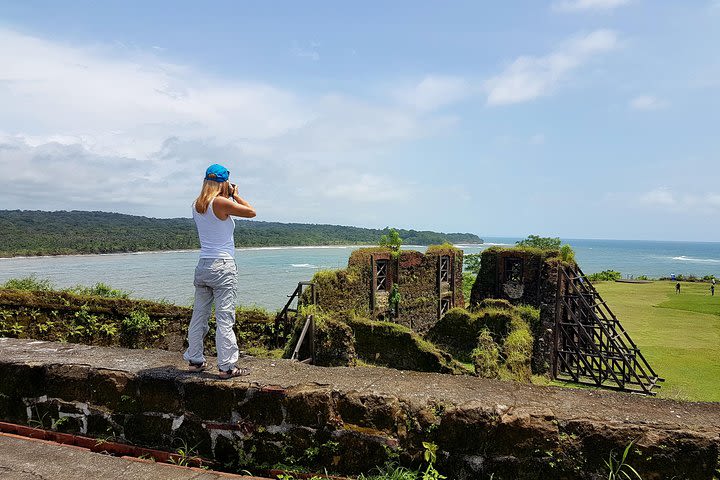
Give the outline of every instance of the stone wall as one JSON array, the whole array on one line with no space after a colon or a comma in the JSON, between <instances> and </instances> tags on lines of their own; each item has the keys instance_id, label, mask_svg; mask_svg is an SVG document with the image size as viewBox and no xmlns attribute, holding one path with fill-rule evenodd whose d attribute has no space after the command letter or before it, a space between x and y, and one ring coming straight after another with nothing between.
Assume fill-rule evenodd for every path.
<instances>
[{"instance_id":1,"label":"stone wall","mask_svg":"<svg viewBox=\"0 0 720 480\"><path fill-rule=\"evenodd\" d=\"M0 420L36 425L171 451L188 446L233 472L281 463L296 468L352 474L367 472L390 459L416 469L422 462L422 441L438 444L438 469L450 479L607 479L606 462L611 455L621 455L627 444L635 442L626 460L646 479L711 479L717 466L720 437L720 404L666 401L616 393L541 387L460 376L407 372L378 368L321 368L281 360L251 359L244 364L252 369L250 377L219 382L213 373L188 374L178 354L156 350L130 350L0 338Z\"/></svg>"}]
</instances>

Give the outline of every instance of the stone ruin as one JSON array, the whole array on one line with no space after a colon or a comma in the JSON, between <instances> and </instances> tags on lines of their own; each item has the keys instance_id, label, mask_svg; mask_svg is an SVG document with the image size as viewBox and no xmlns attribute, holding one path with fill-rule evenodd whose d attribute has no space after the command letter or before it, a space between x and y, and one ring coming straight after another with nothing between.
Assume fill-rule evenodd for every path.
<instances>
[{"instance_id":1,"label":"stone ruin","mask_svg":"<svg viewBox=\"0 0 720 480\"><path fill-rule=\"evenodd\" d=\"M516 305L530 305L540 310L540 321L533 327L533 373L549 374L551 378L612 389L654 395L662 379L654 371L615 315L573 259L562 259L559 251L549 251L523 247L519 248L491 248L484 251L481 258L481 268L472 289L470 302L471 307L489 299L504 299Z\"/></svg>"},{"instance_id":2,"label":"stone ruin","mask_svg":"<svg viewBox=\"0 0 720 480\"><path fill-rule=\"evenodd\" d=\"M323 281L323 275L315 278L319 280L317 304L322 308L329 311L353 310L373 320L391 321L420 333L426 332L448 311L455 307L465 307L462 288L463 252L449 245L430 246L425 253L407 250L395 253L385 248L364 248L351 252L347 269L334 273L342 280L342 284L330 285Z\"/></svg>"}]
</instances>

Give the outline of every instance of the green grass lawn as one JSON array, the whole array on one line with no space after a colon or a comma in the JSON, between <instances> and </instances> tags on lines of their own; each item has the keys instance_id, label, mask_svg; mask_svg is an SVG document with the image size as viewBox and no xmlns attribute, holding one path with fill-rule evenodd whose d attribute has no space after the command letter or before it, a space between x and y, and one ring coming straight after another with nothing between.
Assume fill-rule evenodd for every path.
<instances>
[{"instance_id":1,"label":"green grass lawn","mask_svg":"<svg viewBox=\"0 0 720 480\"><path fill-rule=\"evenodd\" d=\"M681 294L677 295L674 289L675 282L659 281L647 284L637 284L606 282L597 282L595 286L626 329L656 373L666 379L657 396L684 400L720 401L720 292L711 298L708 283L682 283Z\"/></svg>"}]
</instances>

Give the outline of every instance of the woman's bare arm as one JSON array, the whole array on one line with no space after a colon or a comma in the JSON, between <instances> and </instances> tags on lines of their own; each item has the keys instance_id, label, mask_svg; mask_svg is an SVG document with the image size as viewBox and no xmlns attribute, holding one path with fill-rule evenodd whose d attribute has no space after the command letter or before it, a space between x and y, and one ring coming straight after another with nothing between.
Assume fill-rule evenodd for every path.
<instances>
[{"instance_id":1,"label":"woman's bare arm","mask_svg":"<svg viewBox=\"0 0 720 480\"><path fill-rule=\"evenodd\" d=\"M246 218L252 218L256 216L256 211L248 202L235 193L234 197L235 201L229 199L221 196L216 197L213 203L214 211L215 215L223 220L230 216L236 216Z\"/></svg>"}]
</instances>

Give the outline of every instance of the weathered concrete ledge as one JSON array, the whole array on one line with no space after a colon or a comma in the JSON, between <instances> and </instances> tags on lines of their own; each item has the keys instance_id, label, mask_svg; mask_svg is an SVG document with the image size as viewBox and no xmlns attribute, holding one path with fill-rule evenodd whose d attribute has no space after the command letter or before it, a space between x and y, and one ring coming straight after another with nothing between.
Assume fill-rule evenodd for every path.
<instances>
[{"instance_id":1,"label":"weathered concrete ledge","mask_svg":"<svg viewBox=\"0 0 720 480\"><path fill-rule=\"evenodd\" d=\"M241 361L253 371L249 377L220 382L214 373L188 374L178 353L156 350L133 350L0 338L0 419L103 437L111 437L140 445L171 450L193 445L200 453L236 470L245 467L281 463L352 474L365 471L390 459L413 465L419 464L423 441L434 441L439 445L439 469L451 479L493 479L594 478L608 474L604 463L613 450L619 455L630 441L636 441L627 461L647 479L674 478L711 480L717 466L720 441L720 403L679 402L607 392L544 387L459 376L409 372L380 368L321 368L286 361L253 358Z\"/></svg>"},{"instance_id":2,"label":"weathered concrete ledge","mask_svg":"<svg viewBox=\"0 0 720 480\"><path fill-rule=\"evenodd\" d=\"M243 476L205 470L198 468L185 467L126 457L118 457L92 452L81 448L44 441L25 438L12 435L0 434L0 477L4 480L39 480L48 479L57 480L102 479L125 480L268 480L267 478Z\"/></svg>"}]
</instances>

